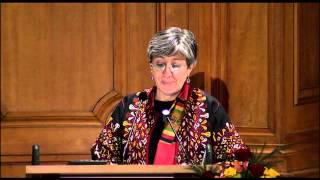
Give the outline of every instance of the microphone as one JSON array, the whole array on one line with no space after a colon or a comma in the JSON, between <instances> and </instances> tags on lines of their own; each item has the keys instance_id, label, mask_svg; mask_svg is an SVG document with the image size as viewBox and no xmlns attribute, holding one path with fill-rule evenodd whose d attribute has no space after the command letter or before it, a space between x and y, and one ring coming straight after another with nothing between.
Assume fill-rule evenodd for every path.
<instances>
[{"instance_id":1,"label":"microphone","mask_svg":"<svg viewBox=\"0 0 320 180\"><path fill-rule=\"evenodd\" d=\"M40 163L40 149L39 145L35 144L32 146L32 165L39 165Z\"/></svg>"},{"instance_id":2,"label":"microphone","mask_svg":"<svg viewBox=\"0 0 320 180\"><path fill-rule=\"evenodd\" d=\"M164 109L163 111L162 109L162 113L163 117L162 119L164 122L168 122L171 128L172 129L175 136L178 140L179 145L183 151L186 156L188 157L186 157L187 159L187 163L190 158L185 149L183 146L181 139L178 137L176 132L171 123L170 119L168 115L170 114L170 111L166 109Z\"/></svg>"}]
</instances>

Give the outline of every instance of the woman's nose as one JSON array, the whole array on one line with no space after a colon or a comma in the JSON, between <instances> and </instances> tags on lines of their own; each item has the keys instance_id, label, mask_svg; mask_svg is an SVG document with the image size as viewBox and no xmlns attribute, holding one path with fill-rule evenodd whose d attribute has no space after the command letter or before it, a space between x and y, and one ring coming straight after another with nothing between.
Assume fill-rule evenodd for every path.
<instances>
[{"instance_id":1,"label":"woman's nose","mask_svg":"<svg viewBox=\"0 0 320 180\"><path fill-rule=\"evenodd\" d=\"M163 69L163 74L166 75L172 75L172 71L171 70L170 65L166 65L164 71Z\"/></svg>"}]
</instances>

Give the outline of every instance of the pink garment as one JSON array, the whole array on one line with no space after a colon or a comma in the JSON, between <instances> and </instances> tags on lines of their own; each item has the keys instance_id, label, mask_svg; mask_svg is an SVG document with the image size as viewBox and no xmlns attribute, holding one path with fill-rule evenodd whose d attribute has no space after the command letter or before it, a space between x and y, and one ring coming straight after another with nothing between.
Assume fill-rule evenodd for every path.
<instances>
[{"instance_id":1,"label":"pink garment","mask_svg":"<svg viewBox=\"0 0 320 180\"><path fill-rule=\"evenodd\" d=\"M171 165L175 164L175 159L176 144L174 143L171 144L160 140L158 144L156 153L154 161L155 166L156 165Z\"/></svg>"}]
</instances>

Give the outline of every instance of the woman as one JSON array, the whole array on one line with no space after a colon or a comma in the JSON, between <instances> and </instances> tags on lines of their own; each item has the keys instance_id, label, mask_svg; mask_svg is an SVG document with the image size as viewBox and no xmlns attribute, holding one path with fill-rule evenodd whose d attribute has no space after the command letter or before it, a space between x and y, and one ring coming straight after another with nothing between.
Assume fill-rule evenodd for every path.
<instances>
[{"instance_id":1,"label":"woman","mask_svg":"<svg viewBox=\"0 0 320 180\"><path fill-rule=\"evenodd\" d=\"M189 76L197 62L197 45L193 33L185 29L181 29L176 27L171 27L155 34L149 43L147 52L152 76L155 86L125 97L122 100L117 106L97 139L91 149L93 159L107 160L109 164L201 164L209 158L210 163L226 160L226 158L233 158L232 152L236 149L246 148L235 128L229 121L228 117L222 106L217 100L200 89L191 87ZM210 156L212 153L212 161Z\"/></svg>"}]
</instances>

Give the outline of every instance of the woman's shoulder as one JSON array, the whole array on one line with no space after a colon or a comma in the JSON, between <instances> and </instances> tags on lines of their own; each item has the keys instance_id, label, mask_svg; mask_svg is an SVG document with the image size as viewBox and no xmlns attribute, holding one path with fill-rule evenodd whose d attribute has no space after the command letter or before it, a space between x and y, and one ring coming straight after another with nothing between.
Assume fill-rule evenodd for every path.
<instances>
[{"instance_id":1,"label":"woman's shoulder","mask_svg":"<svg viewBox=\"0 0 320 180\"><path fill-rule=\"evenodd\" d=\"M150 92L151 92L152 88L148 88L146 89L142 89L144 90L133 92L135 93L130 93L123 97L123 100L128 101L137 100L141 100L143 101L147 99Z\"/></svg>"},{"instance_id":2,"label":"woman's shoulder","mask_svg":"<svg viewBox=\"0 0 320 180\"><path fill-rule=\"evenodd\" d=\"M211 95L207 92L199 88L193 88L193 93L197 95L198 97L198 99L202 99L203 100L210 106L209 108L213 110L213 113L217 111L221 105L221 104L217 98Z\"/></svg>"},{"instance_id":3,"label":"woman's shoulder","mask_svg":"<svg viewBox=\"0 0 320 180\"><path fill-rule=\"evenodd\" d=\"M207 109L209 113L209 121L212 125L211 126L213 131L215 132L222 128L226 126L226 123L230 122L228 115L224 109L222 105L217 98L211 95L207 92L199 89L194 89L197 93L200 97L201 96L205 97L205 101L207 104Z\"/></svg>"}]
</instances>

